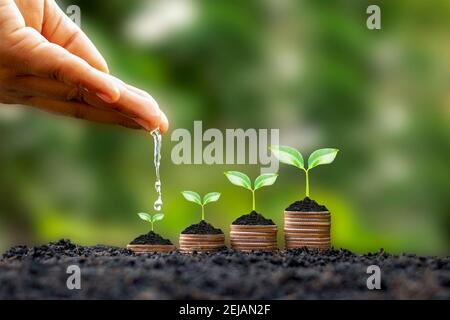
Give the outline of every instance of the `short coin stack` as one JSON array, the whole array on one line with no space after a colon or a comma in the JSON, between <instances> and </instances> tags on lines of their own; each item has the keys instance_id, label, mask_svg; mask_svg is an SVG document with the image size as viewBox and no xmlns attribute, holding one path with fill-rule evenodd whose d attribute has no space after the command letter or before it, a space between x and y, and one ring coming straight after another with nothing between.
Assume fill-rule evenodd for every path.
<instances>
[{"instance_id":1,"label":"short coin stack","mask_svg":"<svg viewBox=\"0 0 450 320\"><path fill-rule=\"evenodd\" d=\"M276 225L235 225L231 224L230 239L231 245L233 249L247 252L255 250L268 251L275 251L277 248L277 229Z\"/></svg>"},{"instance_id":2,"label":"short coin stack","mask_svg":"<svg viewBox=\"0 0 450 320\"><path fill-rule=\"evenodd\" d=\"M284 223L285 243L286 249L290 249L306 247L307 248L329 249L331 245L330 231L331 225L331 219L329 211L317 212L284 211Z\"/></svg>"},{"instance_id":3,"label":"short coin stack","mask_svg":"<svg viewBox=\"0 0 450 320\"><path fill-rule=\"evenodd\" d=\"M224 234L180 234L179 243L180 241L180 251L184 253L190 253L195 251L200 252L212 252L224 247L225 245L225 238Z\"/></svg>"}]
</instances>

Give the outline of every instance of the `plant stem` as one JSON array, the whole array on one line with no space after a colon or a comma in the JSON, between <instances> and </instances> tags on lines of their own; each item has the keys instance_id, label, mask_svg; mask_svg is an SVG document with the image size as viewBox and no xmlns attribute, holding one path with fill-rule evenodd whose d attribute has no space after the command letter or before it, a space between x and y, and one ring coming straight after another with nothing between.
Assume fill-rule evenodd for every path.
<instances>
[{"instance_id":1,"label":"plant stem","mask_svg":"<svg viewBox=\"0 0 450 320\"><path fill-rule=\"evenodd\" d=\"M252 190L252 210L254 211L256 210L255 203L255 190Z\"/></svg>"},{"instance_id":2,"label":"plant stem","mask_svg":"<svg viewBox=\"0 0 450 320\"><path fill-rule=\"evenodd\" d=\"M202 220L204 220L204 205L200 206L202 207Z\"/></svg>"},{"instance_id":3,"label":"plant stem","mask_svg":"<svg viewBox=\"0 0 450 320\"><path fill-rule=\"evenodd\" d=\"M154 231L154 224L155 223L151 222L151 231Z\"/></svg>"},{"instance_id":4,"label":"plant stem","mask_svg":"<svg viewBox=\"0 0 450 320\"><path fill-rule=\"evenodd\" d=\"M305 189L306 197L309 197L310 193L309 192L309 170L305 170L306 176L306 185Z\"/></svg>"}]
</instances>

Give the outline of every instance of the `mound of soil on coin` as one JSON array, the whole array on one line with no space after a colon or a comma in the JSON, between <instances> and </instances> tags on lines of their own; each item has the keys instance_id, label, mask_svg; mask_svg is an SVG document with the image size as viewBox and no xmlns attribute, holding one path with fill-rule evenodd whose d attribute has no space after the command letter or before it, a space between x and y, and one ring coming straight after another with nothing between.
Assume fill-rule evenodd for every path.
<instances>
[{"instance_id":1,"label":"mound of soil on coin","mask_svg":"<svg viewBox=\"0 0 450 320\"><path fill-rule=\"evenodd\" d=\"M148 233L143 235L141 235L135 239L129 244L133 245L172 245L171 241L167 239L165 239L158 234L152 231Z\"/></svg>"},{"instance_id":2,"label":"mound of soil on coin","mask_svg":"<svg viewBox=\"0 0 450 320\"><path fill-rule=\"evenodd\" d=\"M245 215L243 215L235 220L232 224L235 225L275 225L275 224L271 219L267 219L263 216L255 211L253 211L249 214Z\"/></svg>"},{"instance_id":3,"label":"mound of soil on coin","mask_svg":"<svg viewBox=\"0 0 450 320\"><path fill-rule=\"evenodd\" d=\"M305 197L303 200L292 203L289 207L284 210L286 211L290 211L311 212L317 212L328 211L328 209L323 205L318 204L315 200L310 199L309 197Z\"/></svg>"},{"instance_id":4,"label":"mound of soil on coin","mask_svg":"<svg viewBox=\"0 0 450 320\"><path fill-rule=\"evenodd\" d=\"M450 257L420 257L410 254L392 255L382 251L362 255L358 255L346 250L328 250L324 251L301 249L279 251L273 254L261 252L245 253L229 250L212 253L191 254L171 253L137 254L125 249L106 246L79 246L66 240L37 247L17 246L7 251L0 260L0 300L13 299L204 299L439 299L450 300ZM367 290L367 267L371 265L378 265L382 271L381 290ZM68 265L79 265L82 277L82 290L67 290Z\"/></svg>"},{"instance_id":5,"label":"mound of soil on coin","mask_svg":"<svg viewBox=\"0 0 450 320\"><path fill-rule=\"evenodd\" d=\"M194 224L188 227L181 232L183 234L223 234L222 230L217 228L215 228L210 224L202 220L202 221L197 224Z\"/></svg>"}]
</instances>

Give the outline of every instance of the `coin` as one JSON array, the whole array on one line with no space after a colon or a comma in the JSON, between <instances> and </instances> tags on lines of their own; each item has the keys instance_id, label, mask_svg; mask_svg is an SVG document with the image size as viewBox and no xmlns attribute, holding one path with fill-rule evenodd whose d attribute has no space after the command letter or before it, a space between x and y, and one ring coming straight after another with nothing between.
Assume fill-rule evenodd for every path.
<instances>
[{"instance_id":1,"label":"coin","mask_svg":"<svg viewBox=\"0 0 450 320\"><path fill-rule=\"evenodd\" d=\"M331 228L331 216L329 212L297 212L285 211L284 216L284 227L285 245L287 249L302 248L302 247L324 249L330 248L331 244L331 238L330 234Z\"/></svg>"},{"instance_id":2,"label":"coin","mask_svg":"<svg viewBox=\"0 0 450 320\"><path fill-rule=\"evenodd\" d=\"M136 253L144 253L163 252L161 253L176 251L177 248L173 245L135 245L129 244L126 248Z\"/></svg>"},{"instance_id":3,"label":"coin","mask_svg":"<svg viewBox=\"0 0 450 320\"><path fill-rule=\"evenodd\" d=\"M268 251L273 251L277 249L277 225L231 225L230 238L230 243L233 249L243 251L261 250Z\"/></svg>"},{"instance_id":4,"label":"coin","mask_svg":"<svg viewBox=\"0 0 450 320\"><path fill-rule=\"evenodd\" d=\"M225 238L224 234L216 234L212 235L208 234L181 234L179 239L180 247L180 251L184 252L203 251L208 252L215 251L225 246Z\"/></svg>"}]
</instances>

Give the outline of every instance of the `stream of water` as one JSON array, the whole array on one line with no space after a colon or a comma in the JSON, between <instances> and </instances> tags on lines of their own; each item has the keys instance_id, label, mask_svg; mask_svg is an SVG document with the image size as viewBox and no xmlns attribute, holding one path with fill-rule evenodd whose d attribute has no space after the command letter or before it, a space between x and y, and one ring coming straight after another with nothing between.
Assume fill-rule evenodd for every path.
<instances>
[{"instance_id":1,"label":"stream of water","mask_svg":"<svg viewBox=\"0 0 450 320\"><path fill-rule=\"evenodd\" d=\"M154 161L156 176L155 189L157 193L157 198L155 202L154 203L154 209L159 212L161 211L163 203L162 198L161 184L160 173L161 149L162 140L162 136L159 130L154 130L152 134L154 141Z\"/></svg>"}]
</instances>

